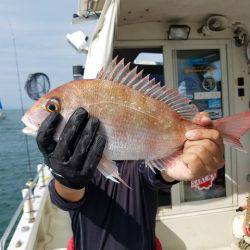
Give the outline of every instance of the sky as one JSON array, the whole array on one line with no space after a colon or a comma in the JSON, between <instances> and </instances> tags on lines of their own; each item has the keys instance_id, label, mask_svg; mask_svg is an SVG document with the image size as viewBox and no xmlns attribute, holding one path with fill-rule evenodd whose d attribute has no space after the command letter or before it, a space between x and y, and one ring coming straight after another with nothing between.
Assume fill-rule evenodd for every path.
<instances>
[{"instance_id":1,"label":"sky","mask_svg":"<svg viewBox=\"0 0 250 250\"><path fill-rule=\"evenodd\" d=\"M52 89L61 84L72 80L72 66L78 64L85 64L86 55L76 52L68 43L65 37L67 33L71 33L78 30L82 30L86 34L90 36L94 32L96 21L90 21L72 25L71 22L73 13L77 12L78 0L21 0L0 0L0 84L0 98L5 109L18 109L21 107L18 87L17 73L15 61L13 42L9 22L11 23L15 38L17 50L18 63L22 88L22 94L24 102L24 108L30 107L34 101L30 100L25 91L24 86L29 74L37 72L43 72L49 76Z\"/></svg>"}]
</instances>

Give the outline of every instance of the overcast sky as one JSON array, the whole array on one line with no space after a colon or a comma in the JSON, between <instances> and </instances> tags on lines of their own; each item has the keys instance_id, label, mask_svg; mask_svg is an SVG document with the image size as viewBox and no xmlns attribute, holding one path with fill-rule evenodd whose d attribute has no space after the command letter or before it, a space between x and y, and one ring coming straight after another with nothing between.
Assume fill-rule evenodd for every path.
<instances>
[{"instance_id":1,"label":"overcast sky","mask_svg":"<svg viewBox=\"0 0 250 250\"><path fill-rule=\"evenodd\" d=\"M65 34L82 29L88 36L93 33L95 26L95 22L91 21L82 23L77 25L71 25L72 14L77 11L78 0L21 0L1 0L0 3L0 83L0 98L5 108L20 108L20 103L13 45L11 33L8 21L9 19L11 23L15 34L21 82L25 108L29 107L34 102L30 100L24 90L25 81L30 73L39 72L44 72L49 76L52 87L53 88L60 84L68 81L72 79L72 65L79 64L84 64L86 57L82 54L75 52L73 48L66 42Z\"/></svg>"}]
</instances>

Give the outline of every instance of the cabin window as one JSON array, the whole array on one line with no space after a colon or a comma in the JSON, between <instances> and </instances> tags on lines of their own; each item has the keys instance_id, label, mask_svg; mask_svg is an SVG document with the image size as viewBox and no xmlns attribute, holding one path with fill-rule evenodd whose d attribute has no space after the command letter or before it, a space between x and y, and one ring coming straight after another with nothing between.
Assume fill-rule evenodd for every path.
<instances>
[{"instance_id":1,"label":"cabin window","mask_svg":"<svg viewBox=\"0 0 250 250\"><path fill-rule=\"evenodd\" d=\"M135 58L133 63L136 65L163 65L163 55L162 53L158 53L142 52L138 54L136 58Z\"/></svg>"},{"instance_id":2,"label":"cabin window","mask_svg":"<svg viewBox=\"0 0 250 250\"><path fill-rule=\"evenodd\" d=\"M217 119L223 117L222 100L222 89L221 87L222 77L220 55L219 49L199 49L195 50L176 50L176 57L178 90L182 95L188 97L197 106L200 111L206 111L210 115L211 119ZM226 197L225 174L225 168L221 168L216 174L212 174L192 182L184 182L180 184L180 198L181 202L186 202L209 199L222 197Z\"/></svg>"}]
</instances>

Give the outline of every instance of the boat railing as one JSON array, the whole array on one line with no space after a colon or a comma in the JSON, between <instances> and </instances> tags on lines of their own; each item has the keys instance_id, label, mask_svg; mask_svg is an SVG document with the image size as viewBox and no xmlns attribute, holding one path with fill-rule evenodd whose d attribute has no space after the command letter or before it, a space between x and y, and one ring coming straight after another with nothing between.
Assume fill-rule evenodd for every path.
<instances>
[{"instance_id":1,"label":"boat railing","mask_svg":"<svg viewBox=\"0 0 250 250\"><path fill-rule=\"evenodd\" d=\"M26 187L22 190L22 194L23 198L11 219L0 241L0 248L1 250L5 250L6 244L7 241L17 224L20 217L21 213L25 214L28 223L33 223L35 220L33 205L35 197L35 195L33 195L33 191L35 187L39 186L39 188L44 188L47 186L49 177L48 172L49 172L46 165L44 164L38 164L37 167L37 173L33 180L31 180L26 183ZM16 247L18 247L18 244L22 244L21 240L20 242L16 242ZM23 227L23 230L27 230L29 228L27 227Z\"/></svg>"}]
</instances>

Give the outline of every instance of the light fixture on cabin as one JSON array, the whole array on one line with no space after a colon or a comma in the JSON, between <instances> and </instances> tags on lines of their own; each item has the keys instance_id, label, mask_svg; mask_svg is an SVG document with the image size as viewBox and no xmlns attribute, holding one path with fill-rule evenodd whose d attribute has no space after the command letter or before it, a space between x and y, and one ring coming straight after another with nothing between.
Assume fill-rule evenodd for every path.
<instances>
[{"instance_id":1,"label":"light fixture on cabin","mask_svg":"<svg viewBox=\"0 0 250 250\"><path fill-rule=\"evenodd\" d=\"M187 40L189 36L190 31L190 27L187 25L170 25L168 32L168 39L171 40Z\"/></svg>"},{"instance_id":2,"label":"light fixture on cabin","mask_svg":"<svg viewBox=\"0 0 250 250\"><path fill-rule=\"evenodd\" d=\"M198 33L202 33L204 36L212 34L210 33L212 32L220 32L225 30L228 26L228 21L226 17L221 15L211 15L206 21L205 25L201 26L197 31Z\"/></svg>"},{"instance_id":3,"label":"light fixture on cabin","mask_svg":"<svg viewBox=\"0 0 250 250\"><path fill-rule=\"evenodd\" d=\"M67 40L74 48L75 49L79 52L88 53L87 40L88 42L88 36L87 36L81 31L76 31L78 32L74 32L70 34L67 34L66 36Z\"/></svg>"},{"instance_id":4,"label":"light fixture on cabin","mask_svg":"<svg viewBox=\"0 0 250 250\"><path fill-rule=\"evenodd\" d=\"M214 16L210 16L207 20L206 24L209 29L210 30L216 32L224 31L228 26L228 21L226 17L221 15L212 15Z\"/></svg>"}]
</instances>

